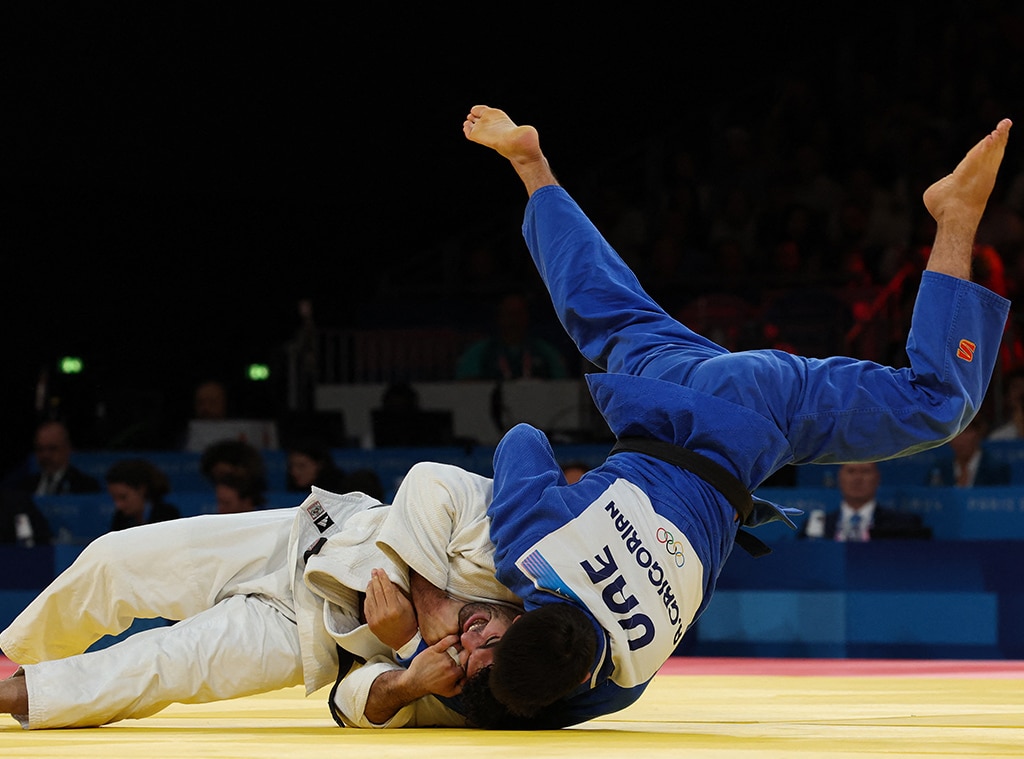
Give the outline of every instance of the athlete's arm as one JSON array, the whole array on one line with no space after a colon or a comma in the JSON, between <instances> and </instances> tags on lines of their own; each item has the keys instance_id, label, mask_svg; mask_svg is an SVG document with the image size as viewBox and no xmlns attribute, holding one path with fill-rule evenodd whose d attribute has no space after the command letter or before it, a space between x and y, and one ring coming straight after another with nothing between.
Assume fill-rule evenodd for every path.
<instances>
[{"instance_id":1,"label":"athlete's arm","mask_svg":"<svg viewBox=\"0 0 1024 759\"><path fill-rule=\"evenodd\" d=\"M424 697L432 695L453 696L460 692L466 674L448 653L447 649L458 641L457 635L444 638L436 644L424 650L413 659L408 669L398 669L385 672L376 678L370 688L363 713L367 720L378 725L389 722L403 708Z\"/></svg>"},{"instance_id":2,"label":"athlete's arm","mask_svg":"<svg viewBox=\"0 0 1024 759\"><path fill-rule=\"evenodd\" d=\"M445 591L433 585L414 570L410 569L410 586L412 603L415 608L420 633L427 644L434 644L442 638L458 632L458 614L462 603L448 595Z\"/></svg>"},{"instance_id":3,"label":"athlete's arm","mask_svg":"<svg viewBox=\"0 0 1024 759\"><path fill-rule=\"evenodd\" d=\"M365 664L348 673L331 694L335 716L347 727L375 729L409 727L462 727L466 725L466 719L444 704L439 698L428 695L408 701L411 691L403 694L402 689L407 685L395 680L396 675L405 669L386 657L373 657Z\"/></svg>"}]
</instances>

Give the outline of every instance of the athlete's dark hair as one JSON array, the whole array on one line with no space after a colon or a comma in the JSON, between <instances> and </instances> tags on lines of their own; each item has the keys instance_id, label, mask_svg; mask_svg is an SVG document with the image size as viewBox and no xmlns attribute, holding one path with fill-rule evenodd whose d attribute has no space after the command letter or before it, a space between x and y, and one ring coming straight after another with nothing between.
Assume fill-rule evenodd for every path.
<instances>
[{"instance_id":1,"label":"athlete's dark hair","mask_svg":"<svg viewBox=\"0 0 1024 759\"><path fill-rule=\"evenodd\" d=\"M597 636L589 617L580 609L568 603L555 602L526 613L510 626L494 650L494 659L489 678L489 687L494 696L511 714L522 717L533 717L546 707L565 696L583 682L591 668L596 654Z\"/></svg>"},{"instance_id":2,"label":"athlete's dark hair","mask_svg":"<svg viewBox=\"0 0 1024 759\"><path fill-rule=\"evenodd\" d=\"M558 729L574 722L558 704L550 704L531 718L514 714L504 705L496 699L490 687L490 681L493 665L481 669L465 682L460 695L462 710L470 727L484 729L507 730L543 730Z\"/></svg>"},{"instance_id":3,"label":"athlete's dark hair","mask_svg":"<svg viewBox=\"0 0 1024 759\"><path fill-rule=\"evenodd\" d=\"M170 492L170 482L165 473L148 460L143 458L127 458L116 461L106 472L105 479L108 484L124 484L136 489L144 489L146 497L154 504L163 504L165 498Z\"/></svg>"},{"instance_id":4,"label":"athlete's dark hair","mask_svg":"<svg viewBox=\"0 0 1024 759\"><path fill-rule=\"evenodd\" d=\"M494 696L489 687L489 683L492 667L488 666L481 669L464 683L460 696L467 721L471 727L486 729L516 729L518 720Z\"/></svg>"}]
</instances>

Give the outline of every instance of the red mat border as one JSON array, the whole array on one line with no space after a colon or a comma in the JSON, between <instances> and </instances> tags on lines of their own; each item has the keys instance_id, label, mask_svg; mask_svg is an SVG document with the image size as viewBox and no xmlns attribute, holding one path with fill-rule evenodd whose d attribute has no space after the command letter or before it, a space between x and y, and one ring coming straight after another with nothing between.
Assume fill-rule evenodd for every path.
<instances>
[{"instance_id":1,"label":"red mat border","mask_svg":"<svg viewBox=\"0 0 1024 759\"><path fill-rule=\"evenodd\" d=\"M1024 679L1024 661L1008 660L909 660L762 658L726 657L671 657L660 670L660 674L683 675L750 675L876 677L909 676L914 677Z\"/></svg>"}]
</instances>

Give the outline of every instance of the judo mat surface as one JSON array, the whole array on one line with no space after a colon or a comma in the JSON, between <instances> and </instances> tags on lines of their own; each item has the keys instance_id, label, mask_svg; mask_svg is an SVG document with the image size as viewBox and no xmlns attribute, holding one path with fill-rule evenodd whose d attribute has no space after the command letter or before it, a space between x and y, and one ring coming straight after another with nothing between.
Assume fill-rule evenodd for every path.
<instances>
[{"instance_id":1,"label":"judo mat surface","mask_svg":"<svg viewBox=\"0 0 1024 759\"><path fill-rule=\"evenodd\" d=\"M451 757L601 759L748 757L752 759L888 756L925 757L1024 757L1024 662L988 661L910 661L700 658L678 657L668 662L637 703L624 710L572 728L547 732L496 732L461 729L358 730L336 727L325 706L329 687L306 698L300 688L204 705L175 705L154 716L91 729L25 731L9 717L0 717L0 756L11 759L59 757L81 759L228 757L267 759ZM0 658L0 678L9 675L14 666Z\"/></svg>"}]
</instances>

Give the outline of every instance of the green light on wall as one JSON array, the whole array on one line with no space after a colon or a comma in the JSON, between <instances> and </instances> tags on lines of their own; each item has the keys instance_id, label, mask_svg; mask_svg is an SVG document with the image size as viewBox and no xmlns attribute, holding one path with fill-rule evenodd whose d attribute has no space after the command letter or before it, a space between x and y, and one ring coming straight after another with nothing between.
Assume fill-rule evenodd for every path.
<instances>
[{"instance_id":1,"label":"green light on wall","mask_svg":"<svg viewBox=\"0 0 1024 759\"><path fill-rule=\"evenodd\" d=\"M80 357L70 356L66 356L60 359L59 365L61 373L66 375L79 374L83 371L84 365L82 360Z\"/></svg>"},{"instance_id":2,"label":"green light on wall","mask_svg":"<svg viewBox=\"0 0 1024 759\"><path fill-rule=\"evenodd\" d=\"M269 379L270 373L269 367L265 364L253 363L255 364L250 364L247 370L247 375L250 381L265 381Z\"/></svg>"}]
</instances>

